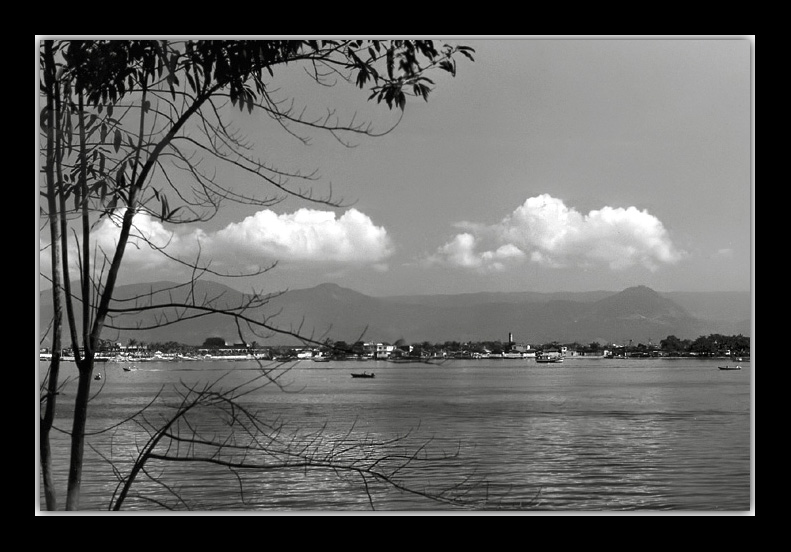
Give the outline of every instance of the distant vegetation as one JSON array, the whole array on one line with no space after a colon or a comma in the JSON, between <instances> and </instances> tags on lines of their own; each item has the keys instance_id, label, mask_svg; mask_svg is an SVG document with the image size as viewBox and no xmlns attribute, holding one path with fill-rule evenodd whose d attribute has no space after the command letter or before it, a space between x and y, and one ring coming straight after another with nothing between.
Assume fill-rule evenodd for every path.
<instances>
[{"instance_id":1,"label":"distant vegetation","mask_svg":"<svg viewBox=\"0 0 791 552\"><path fill-rule=\"evenodd\" d=\"M402 356L421 357L452 356L464 353L495 356L529 347L528 352L565 348L569 351L581 355L601 356L605 354L635 357L669 357L688 356L709 357L730 356L749 357L751 350L750 338L740 335L711 334L694 340L678 338L672 334L658 343L641 343L605 344L594 342L588 344L552 342L536 344L517 344L498 340L469 342L449 341L434 343L427 341L410 343L400 340L393 344ZM260 346L256 343L227 345L223 339L210 336L200 347L172 342L140 342L130 339L130 345L143 346L149 351L157 351L168 354L197 355L199 350L232 348L256 351L268 350L272 357L296 356L297 350L311 347L277 346ZM312 348L326 356L364 355L364 342L351 343L328 340L323 345Z\"/></svg>"},{"instance_id":2,"label":"distant vegetation","mask_svg":"<svg viewBox=\"0 0 791 552\"><path fill-rule=\"evenodd\" d=\"M672 355L692 354L702 356L720 356L728 354L735 356L749 356L751 347L750 338L742 335L730 336L718 334L711 334L707 336L701 336L694 340L683 340L673 336L669 336L660 342L660 347L663 352Z\"/></svg>"}]
</instances>

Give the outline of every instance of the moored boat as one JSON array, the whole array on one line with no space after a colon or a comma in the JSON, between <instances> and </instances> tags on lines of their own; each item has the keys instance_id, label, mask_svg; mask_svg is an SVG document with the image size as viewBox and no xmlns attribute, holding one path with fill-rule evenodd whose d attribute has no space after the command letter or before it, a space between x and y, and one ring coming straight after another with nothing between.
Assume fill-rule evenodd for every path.
<instances>
[{"instance_id":1,"label":"moored boat","mask_svg":"<svg viewBox=\"0 0 791 552\"><path fill-rule=\"evenodd\" d=\"M374 378L376 374L372 373L362 372L364 373L351 373L352 378Z\"/></svg>"},{"instance_id":2,"label":"moored boat","mask_svg":"<svg viewBox=\"0 0 791 552\"><path fill-rule=\"evenodd\" d=\"M735 366L731 366L727 365L725 366L719 366L719 369L722 370L740 370L741 368L739 365Z\"/></svg>"}]
</instances>

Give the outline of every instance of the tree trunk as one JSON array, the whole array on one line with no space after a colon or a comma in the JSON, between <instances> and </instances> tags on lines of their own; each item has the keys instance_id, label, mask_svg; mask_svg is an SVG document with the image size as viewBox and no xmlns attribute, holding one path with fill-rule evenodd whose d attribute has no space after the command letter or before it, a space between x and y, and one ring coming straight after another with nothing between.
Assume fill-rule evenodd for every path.
<instances>
[{"instance_id":1,"label":"tree trunk","mask_svg":"<svg viewBox=\"0 0 791 552\"><path fill-rule=\"evenodd\" d=\"M53 334L51 346L52 356L47 381L47 388L44 403L44 412L40 422L39 431L40 461L46 506L49 511L57 510L57 501L52 474L52 463L50 439L50 431L54 421L62 343L62 327L63 321L60 292L60 257L59 250L60 238L57 214L55 178L55 149L54 145L55 125L55 98L58 93L57 84L55 80L55 68L52 42L48 40L45 44L45 84L47 92L47 115L46 119L47 149L45 172L47 183L47 198L51 245L53 312Z\"/></svg>"},{"instance_id":2,"label":"tree trunk","mask_svg":"<svg viewBox=\"0 0 791 552\"><path fill-rule=\"evenodd\" d=\"M46 508L50 511L57 510L57 500L52 473L52 458L50 440L50 431L54 417L55 403L55 394L56 380L52 379L52 374L59 371L52 366L59 364L60 358L56 359L53 353L46 403L46 411L45 415L41 420L39 432L40 460Z\"/></svg>"},{"instance_id":3,"label":"tree trunk","mask_svg":"<svg viewBox=\"0 0 791 552\"><path fill-rule=\"evenodd\" d=\"M94 365L93 356L89 354L78 364L79 372L78 387L76 396L71 439L71 453L66 506L67 510L79 510L79 505L83 467L83 458L85 439L85 429L87 421L87 415L93 369Z\"/></svg>"},{"instance_id":4,"label":"tree trunk","mask_svg":"<svg viewBox=\"0 0 791 552\"><path fill-rule=\"evenodd\" d=\"M57 500L52 473L52 458L50 440L50 431L54 421L56 402L57 385L60 361L60 350L56 350L52 355L49 373L44 415L41 419L39 431L40 460L46 508L50 511L57 510ZM56 324L61 323L56 320Z\"/></svg>"}]
</instances>

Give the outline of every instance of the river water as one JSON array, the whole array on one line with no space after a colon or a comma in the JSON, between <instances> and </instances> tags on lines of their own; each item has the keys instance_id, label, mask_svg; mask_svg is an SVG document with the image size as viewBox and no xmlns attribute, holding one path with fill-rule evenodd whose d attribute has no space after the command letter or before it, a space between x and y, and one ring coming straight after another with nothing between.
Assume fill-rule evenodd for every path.
<instances>
[{"instance_id":1,"label":"river water","mask_svg":"<svg viewBox=\"0 0 791 552\"><path fill-rule=\"evenodd\" d=\"M151 459L138 477L122 507L133 510L184 509L238 511L439 511L608 512L621 511L734 512L751 510L754 498L752 406L754 402L754 380L750 362L740 362L741 371L720 371L723 360L669 359L616 360L573 358L561 364L536 364L534 360L457 360L436 364L398 364L387 362L299 362L278 367L279 385L268 385L239 396L231 425L226 412L215 407L191 410L167 452L206 458L205 462L167 462ZM197 386L228 390L244 384L261 373L255 361L108 363L98 366L104 379L94 382L81 509L106 510L119 481L110 460L123 478L151 434L149 427L163 426L180 399L176 389ZM60 501L65 500L67 438L55 431L53 442ZM270 456L249 452L252 432L244 417L254 410L258 419L274 425L260 428L256 443L274 451ZM69 383L59 395L58 426L67 430L76 385ZM228 458L233 449L236 461L268 469L230 468L211 461ZM219 453L195 443L194 430L202 440L219 439L228 446ZM159 390L161 396L136 423L120 422L144 407ZM409 493L376 478L372 472L384 473ZM375 372L373 379L351 378L351 372ZM65 364L65 375L77 375L73 364ZM350 469L326 469L329 461ZM300 462L310 457L312 466Z\"/></svg>"}]
</instances>

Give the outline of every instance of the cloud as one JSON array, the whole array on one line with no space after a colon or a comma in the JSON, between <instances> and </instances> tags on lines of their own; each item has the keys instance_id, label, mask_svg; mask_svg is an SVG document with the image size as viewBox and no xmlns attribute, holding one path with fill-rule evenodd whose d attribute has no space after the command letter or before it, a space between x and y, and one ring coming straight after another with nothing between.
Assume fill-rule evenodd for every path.
<instances>
[{"instance_id":1,"label":"cloud","mask_svg":"<svg viewBox=\"0 0 791 552\"><path fill-rule=\"evenodd\" d=\"M215 252L235 250L250 257L281 261L374 264L380 263L394 252L385 228L374 225L370 217L355 209L350 209L337 218L335 212L301 209L291 214L277 214L269 210L260 211L238 223L232 223L211 237Z\"/></svg>"},{"instance_id":2,"label":"cloud","mask_svg":"<svg viewBox=\"0 0 791 552\"><path fill-rule=\"evenodd\" d=\"M484 271L503 271L506 267L506 263L523 258L524 254L520 249L511 244L502 245L495 250L491 250L480 252L476 251L479 239L469 233L459 234L451 241L439 248L438 252L429 261L434 262L444 262L451 265L468 268L472 268Z\"/></svg>"},{"instance_id":3,"label":"cloud","mask_svg":"<svg viewBox=\"0 0 791 552\"><path fill-rule=\"evenodd\" d=\"M122 276L144 274L148 280L173 276L174 263L157 249L164 248L169 255L186 259L194 259L199 251L199 241L203 233L200 229L189 233L179 233L169 230L160 222L143 213L139 213L135 217L124 253L122 269ZM121 210L101 219L91 232L91 262L96 272L108 269L116 250L124 211ZM82 239L79 246L70 238L67 242L71 278L79 278L77 267L82 255ZM50 244L43 233L40 237L40 252L39 259L41 273L51 275Z\"/></svg>"},{"instance_id":4,"label":"cloud","mask_svg":"<svg viewBox=\"0 0 791 552\"><path fill-rule=\"evenodd\" d=\"M145 213L138 213L135 217L125 252L125 261L134 263L135 269L140 270L155 270L169 264L168 259L157 250L165 249L172 255L179 257L192 257L197 253L198 249L197 239L201 232L197 231L190 234L180 234L168 229L160 222ZM115 213L111 218L105 218L92 233L93 244L110 257L113 255L118 241L123 212Z\"/></svg>"},{"instance_id":5,"label":"cloud","mask_svg":"<svg viewBox=\"0 0 791 552\"><path fill-rule=\"evenodd\" d=\"M211 261L211 267L230 270L234 267L240 270L267 266L275 261L288 264L323 263L335 266L357 266L368 265L381 272L387 269L386 260L393 254L393 246L385 228L375 225L367 215L355 209L348 210L339 217L333 212L305 209L301 209L293 213L279 214L269 210L264 210L215 232L194 229L188 232L171 230L145 213L136 214L124 258L124 271L145 272L148 278L168 276L175 263L156 249L163 248L168 255L192 263L200 253L201 265ZM117 243L122 212L118 212L111 219L104 218L92 232L92 241L99 254L113 255ZM40 262L43 269L49 266L49 250L41 238ZM70 251L71 258L76 260L78 251L75 245Z\"/></svg>"},{"instance_id":6,"label":"cloud","mask_svg":"<svg viewBox=\"0 0 791 552\"><path fill-rule=\"evenodd\" d=\"M493 225L465 222L456 225L467 231L457 235L428 258L429 262L486 271L501 271L512 265L528 260L539 265L551 267L585 267L606 266L614 271L636 266L642 266L653 271L663 264L672 264L683 258L684 253L676 249L662 223L654 216L635 207L622 208L606 207L591 211L586 215L566 206L562 200L544 194L528 199L500 222Z\"/></svg>"}]
</instances>

